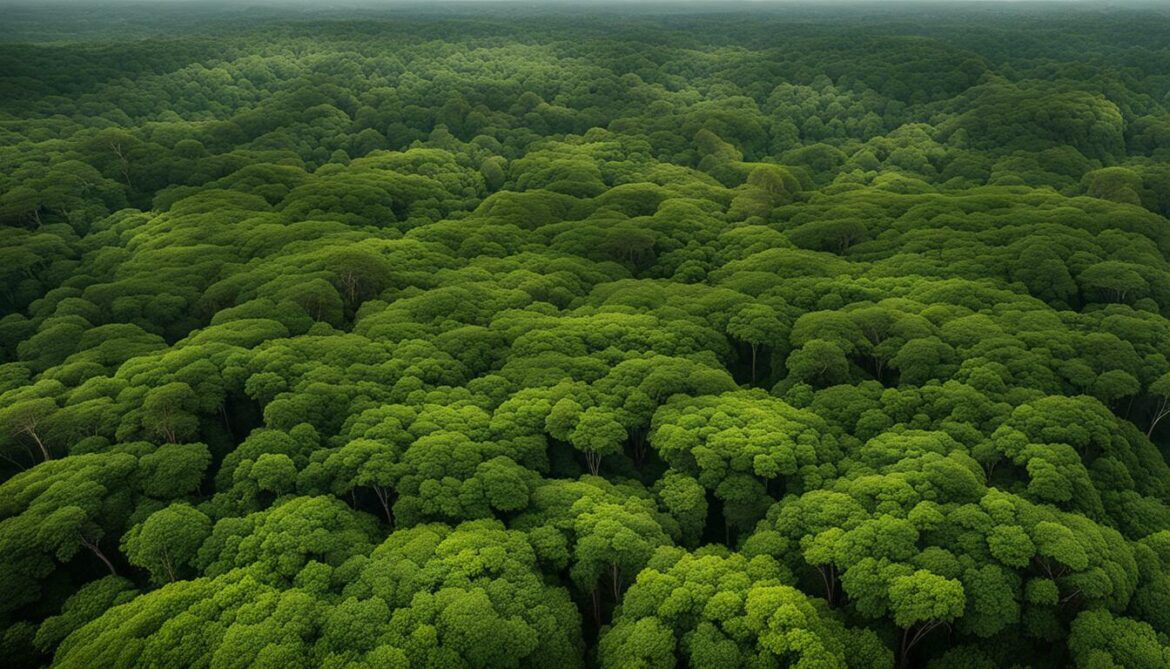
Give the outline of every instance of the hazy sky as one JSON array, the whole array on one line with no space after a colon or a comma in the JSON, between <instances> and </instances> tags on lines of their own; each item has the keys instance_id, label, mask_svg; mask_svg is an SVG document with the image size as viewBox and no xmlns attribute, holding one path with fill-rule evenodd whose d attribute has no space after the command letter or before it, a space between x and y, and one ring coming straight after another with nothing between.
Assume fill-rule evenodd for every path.
<instances>
[{"instance_id":1,"label":"hazy sky","mask_svg":"<svg viewBox=\"0 0 1170 669\"><path fill-rule=\"evenodd\" d=\"M231 4L240 6L255 5L289 5L314 6L323 8L362 5L384 6L429 4L439 2L453 4L479 4L488 3L525 5L560 4L582 5L587 4L773 4L901 4L916 3L939 4L977 4L997 2L1026 3L1056 3L1122 5L1145 5L1170 4L1170 0L841 0L7 0L0 0L0 4L21 4L34 5L57 4L136 4L145 5L165 3L170 4Z\"/></svg>"}]
</instances>

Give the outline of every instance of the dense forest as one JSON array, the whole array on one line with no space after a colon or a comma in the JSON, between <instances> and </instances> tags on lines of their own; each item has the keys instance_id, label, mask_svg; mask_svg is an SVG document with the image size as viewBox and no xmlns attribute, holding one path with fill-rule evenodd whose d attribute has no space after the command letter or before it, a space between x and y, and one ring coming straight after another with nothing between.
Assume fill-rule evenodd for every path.
<instances>
[{"instance_id":1,"label":"dense forest","mask_svg":"<svg viewBox=\"0 0 1170 669\"><path fill-rule=\"evenodd\" d=\"M454 6L320 10L179 5L6 7L0 24L0 663L10 667L311 668L407 667L806 668L1170 667L1170 312L1170 10L1087 5L574 7Z\"/></svg>"}]
</instances>

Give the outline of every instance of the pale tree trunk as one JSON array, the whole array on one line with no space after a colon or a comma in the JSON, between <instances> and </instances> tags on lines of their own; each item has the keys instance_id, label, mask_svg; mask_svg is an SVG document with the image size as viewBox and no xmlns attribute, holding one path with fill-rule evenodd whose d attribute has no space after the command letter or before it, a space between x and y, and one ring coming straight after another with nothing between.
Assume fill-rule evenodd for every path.
<instances>
[{"instance_id":1,"label":"pale tree trunk","mask_svg":"<svg viewBox=\"0 0 1170 669\"><path fill-rule=\"evenodd\" d=\"M32 439L42 454L43 461L47 461L52 459L50 452L46 445L37 433L37 423L34 421L29 421L20 426L19 432L26 434Z\"/></svg>"},{"instance_id":2,"label":"pale tree trunk","mask_svg":"<svg viewBox=\"0 0 1170 669\"><path fill-rule=\"evenodd\" d=\"M756 343L751 343L751 382L754 387L757 377L756 374L757 354L758 346Z\"/></svg>"},{"instance_id":3,"label":"pale tree trunk","mask_svg":"<svg viewBox=\"0 0 1170 669\"><path fill-rule=\"evenodd\" d=\"M116 570L112 563L101 550L97 543L98 542L92 542L83 535L80 538L81 543L98 557L105 565L108 569L111 575L117 576Z\"/></svg>"},{"instance_id":4,"label":"pale tree trunk","mask_svg":"<svg viewBox=\"0 0 1170 669\"><path fill-rule=\"evenodd\" d=\"M591 450L585 450L585 456L588 467L592 475L597 476L599 472L601 458L598 454Z\"/></svg>"},{"instance_id":5,"label":"pale tree trunk","mask_svg":"<svg viewBox=\"0 0 1170 669\"><path fill-rule=\"evenodd\" d=\"M899 669L904 669L909 665L910 653L914 646L918 644L924 637L940 625L947 624L942 621L931 621L922 624L916 628L908 628L903 630L898 661L898 665Z\"/></svg>"},{"instance_id":6,"label":"pale tree trunk","mask_svg":"<svg viewBox=\"0 0 1170 669\"><path fill-rule=\"evenodd\" d=\"M1165 417L1170 414L1170 398L1162 398L1162 399L1156 411L1153 419L1146 433L1147 438L1150 438L1158 423Z\"/></svg>"}]
</instances>

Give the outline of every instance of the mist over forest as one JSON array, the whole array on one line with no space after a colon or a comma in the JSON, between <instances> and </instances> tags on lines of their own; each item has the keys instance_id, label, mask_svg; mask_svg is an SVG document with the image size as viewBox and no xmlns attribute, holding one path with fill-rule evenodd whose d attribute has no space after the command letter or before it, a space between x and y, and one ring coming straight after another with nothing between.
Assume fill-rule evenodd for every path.
<instances>
[{"instance_id":1,"label":"mist over forest","mask_svg":"<svg viewBox=\"0 0 1170 669\"><path fill-rule=\"evenodd\" d=\"M10 2L0 3L0 666L19 668L531 668L1164 669L1170 665L1170 157L1170 8L1159 2L248 2Z\"/></svg>"}]
</instances>

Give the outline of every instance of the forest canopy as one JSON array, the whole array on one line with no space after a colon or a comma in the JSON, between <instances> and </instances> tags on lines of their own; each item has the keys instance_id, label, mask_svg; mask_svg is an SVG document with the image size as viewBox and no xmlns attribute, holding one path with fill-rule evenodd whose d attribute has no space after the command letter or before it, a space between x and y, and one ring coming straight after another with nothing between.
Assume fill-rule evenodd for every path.
<instances>
[{"instance_id":1,"label":"forest canopy","mask_svg":"<svg viewBox=\"0 0 1170 669\"><path fill-rule=\"evenodd\" d=\"M0 659L10 667L396 667L713 668L748 667L1150 669L1170 667L1170 299L1170 12L1064 3L829 7L812 5L304 7L179 3L172 5L11 5L0 24Z\"/></svg>"}]
</instances>

